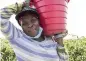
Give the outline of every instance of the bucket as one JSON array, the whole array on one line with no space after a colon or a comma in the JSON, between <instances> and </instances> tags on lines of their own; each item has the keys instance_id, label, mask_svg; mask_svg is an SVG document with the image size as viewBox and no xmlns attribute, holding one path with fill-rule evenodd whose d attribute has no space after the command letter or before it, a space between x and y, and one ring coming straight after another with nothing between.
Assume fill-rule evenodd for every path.
<instances>
[{"instance_id":1,"label":"bucket","mask_svg":"<svg viewBox=\"0 0 86 61\"><path fill-rule=\"evenodd\" d=\"M66 14L67 16L67 5L69 1L70 0L33 0L34 5L36 8L40 15L40 24L44 31L44 35L47 35L48 36L60 33L62 33L66 30L66 26L67 22L66 24L67 17Z\"/></svg>"}]
</instances>

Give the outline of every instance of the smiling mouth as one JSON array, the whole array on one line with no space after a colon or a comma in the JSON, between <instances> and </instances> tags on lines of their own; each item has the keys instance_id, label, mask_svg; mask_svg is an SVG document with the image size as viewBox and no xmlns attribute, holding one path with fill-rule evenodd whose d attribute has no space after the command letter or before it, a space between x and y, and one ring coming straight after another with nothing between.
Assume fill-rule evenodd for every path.
<instances>
[{"instance_id":1,"label":"smiling mouth","mask_svg":"<svg viewBox=\"0 0 86 61\"><path fill-rule=\"evenodd\" d=\"M36 27L35 29L31 28L32 29L28 30L28 32L37 31Z\"/></svg>"}]
</instances>

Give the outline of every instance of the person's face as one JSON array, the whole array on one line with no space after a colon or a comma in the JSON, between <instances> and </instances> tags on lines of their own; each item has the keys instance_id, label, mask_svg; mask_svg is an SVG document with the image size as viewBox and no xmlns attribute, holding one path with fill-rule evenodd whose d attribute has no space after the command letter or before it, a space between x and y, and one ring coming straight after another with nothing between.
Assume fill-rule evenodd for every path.
<instances>
[{"instance_id":1,"label":"person's face","mask_svg":"<svg viewBox=\"0 0 86 61\"><path fill-rule=\"evenodd\" d=\"M25 33L26 34L29 36L33 37L37 35L39 28L39 20L36 15L32 14L27 14L29 13L26 14L23 16L22 17L20 21L19 21L23 30Z\"/></svg>"}]
</instances>

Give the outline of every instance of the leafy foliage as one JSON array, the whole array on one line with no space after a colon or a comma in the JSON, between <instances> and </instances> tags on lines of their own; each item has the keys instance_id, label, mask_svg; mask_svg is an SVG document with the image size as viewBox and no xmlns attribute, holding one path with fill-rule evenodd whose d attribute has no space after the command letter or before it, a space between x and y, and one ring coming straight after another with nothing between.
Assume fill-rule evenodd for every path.
<instances>
[{"instance_id":1,"label":"leafy foliage","mask_svg":"<svg viewBox=\"0 0 86 61\"><path fill-rule=\"evenodd\" d=\"M68 51L69 57L69 61L86 61L86 39L84 36L83 38L79 38L74 40L70 39L72 40L65 40L64 43L67 53ZM10 46L9 42L5 39L0 39L0 43L1 47L0 51L1 55L1 61L16 61L16 58L14 53L11 47Z\"/></svg>"},{"instance_id":2,"label":"leafy foliage","mask_svg":"<svg viewBox=\"0 0 86 61\"><path fill-rule=\"evenodd\" d=\"M69 55L69 61L86 61L86 38L82 37L84 38L80 38L75 40L70 39L72 40L68 40L64 41L64 44L67 51Z\"/></svg>"},{"instance_id":3,"label":"leafy foliage","mask_svg":"<svg viewBox=\"0 0 86 61\"><path fill-rule=\"evenodd\" d=\"M0 39L1 48L0 46L1 50L0 48L1 57L1 61L16 61L15 55L11 47L10 46L9 42L5 39Z\"/></svg>"}]
</instances>

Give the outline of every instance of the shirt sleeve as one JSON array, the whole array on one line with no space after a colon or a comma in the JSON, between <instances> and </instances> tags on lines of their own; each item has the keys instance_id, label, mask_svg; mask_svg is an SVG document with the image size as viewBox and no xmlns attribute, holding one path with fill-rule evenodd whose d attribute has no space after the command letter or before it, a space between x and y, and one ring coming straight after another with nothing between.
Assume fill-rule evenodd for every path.
<instances>
[{"instance_id":1,"label":"shirt sleeve","mask_svg":"<svg viewBox=\"0 0 86 61\"><path fill-rule=\"evenodd\" d=\"M20 35L20 30L15 27L9 20L11 16L11 15L16 14L21 11L22 7L22 4L18 3L20 4L16 3L14 4L13 4L4 8L0 9L0 29L3 34L4 34L7 39L11 39L18 38Z\"/></svg>"},{"instance_id":2,"label":"shirt sleeve","mask_svg":"<svg viewBox=\"0 0 86 61\"><path fill-rule=\"evenodd\" d=\"M65 46L58 45L56 51L57 49L57 53L59 57L59 59L61 61L68 61L69 56L64 47Z\"/></svg>"}]
</instances>

